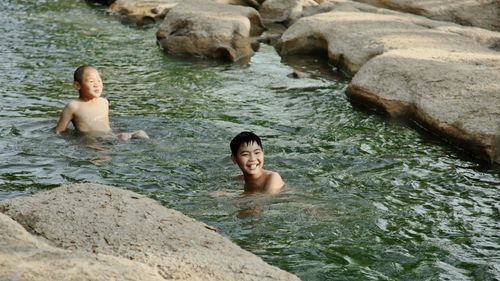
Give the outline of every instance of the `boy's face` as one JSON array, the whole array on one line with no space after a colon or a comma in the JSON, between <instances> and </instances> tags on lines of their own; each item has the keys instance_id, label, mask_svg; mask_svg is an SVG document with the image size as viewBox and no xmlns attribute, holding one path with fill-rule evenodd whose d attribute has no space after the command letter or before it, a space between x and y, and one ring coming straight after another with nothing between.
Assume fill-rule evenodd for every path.
<instances>
[{"instance_id":1,"label":"boy's face","mask_svg":"<svg viewBox=\"0 0 500 281\"><path fill-rule=\"evenodd\" d=\"M92 68L88 68L83 72L82 78L80 82L76 81L74 83L74 88L80 92L80 97L87 99L91 99L100 97L103 89L103 84L100 76L97 70Z\"/></svg>"},{"instance_id":2,"label":"boy's face","mask_svg":"<svg viewBox=\"0 0 500 281\"><path fill-rule=\"evenodd\" d=\"M244 174L256 174L261 173L263 168L264 162L264 152L260 146L256 142L252 142L247 144L245 143L241 144L238 150L237 155L232 155L231 158L233 162L237 164Z\"/></svg>"}]
</instances>

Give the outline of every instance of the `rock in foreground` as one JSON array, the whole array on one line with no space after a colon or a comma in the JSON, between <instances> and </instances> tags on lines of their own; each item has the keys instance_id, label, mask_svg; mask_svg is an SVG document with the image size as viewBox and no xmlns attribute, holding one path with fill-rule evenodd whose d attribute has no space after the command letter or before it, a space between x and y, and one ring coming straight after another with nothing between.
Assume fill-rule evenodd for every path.
<instances>
[{"instance_id":1,"label":"rock in foreground","mask_svg":"<svg viewBox=\"0 0 500 281\"><path fill-rule=\"evenodd\" d=\"M24 229L5 216L0 216L0 246L0 280L54 280L67 273L77 277L72 280L110 280L116 277L120 280L300 280L293 275L267 264L260 258L242 249L217 233L210 227L173 210L165 208L155 201L144 196L128 191L107 186L91 184L78 184L59 187L49 191L38 193L31 197L18 198L0 203L0 211L22 225ZM36 274L47 265L47 272ZM25 229L36 236L29 235ZM96 270L94 275L87 274Z\"/></svg>"},{"instance_id":2,"label":"rock in foreground","mask_svg":"<svg viewBox=\"0 0 500 281\"><path fill-rule=\"evenodd\" d=\"M27 280L31 281L54 280L149 280L153 281L164 280L154 269L141 263L122 258L99 254L92 254L82 251L73 251L56 248L38 240L30 234L20 225L4 214L0 213L0 280Z\"/></svg>"}]
</instances>

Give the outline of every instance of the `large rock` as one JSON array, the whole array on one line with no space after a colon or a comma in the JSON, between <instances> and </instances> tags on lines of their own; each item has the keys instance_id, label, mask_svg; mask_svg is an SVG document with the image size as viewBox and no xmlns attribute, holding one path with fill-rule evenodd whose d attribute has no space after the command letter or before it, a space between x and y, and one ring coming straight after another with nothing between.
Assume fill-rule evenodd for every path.
<instances>
[{"instance_id":1,"label":"large rock","mask_svg":"<svg viewBox=\"0 0 500 281\"><path fill-rule=\"evenodd\" d=\"M303 11L305 8L318 5L317 1L311 0L266 0L262 5L259 10L259 12L264 21L284 23L286 25L290 25L302 16Z\"/></svg>"},{"instance_id":2,"label":"large rock","mask_svg":"<svg viewBox=\"0 0 500 281\"><path fill-rule=\"evenodd\" d=\"M450 141L462 146L469 152L488 161L500 163L500 54L492 51L472 52L427 49L423 48L390 51L367 62L353 78L346 92L352 101L380 109L392 116L401 116L418 121L432 131L446 137Z\"/></svg>"},{"instance_id":3,"label":"large rock","mask_svg":"<svg viewBox=\"0 0 500 281\"><path fill-rule=\"evenodd\" d=\"M261 4L264 0L215 0L217 3L235 5L246 6L251 7L257 10L258 10Z\"/></svg>"},{"instance_id":4,"label":"large rock","mask_svg":"<svg viewBox=\"0 0 500 281\"><path fill-rule=\"evenodd\" d=\"M179 0L116 0L108 7L107 12L113 15L123 15L126 22L133 23L139 25L144 25L148 24L153 23L164 18L168 11L178 4Z\"/></svg>"},{"instance_id":5,"label":"large rock","mask_svg":"<svg viewBox=\"0 0 500 281\"><path fill-rule=\"evenodd\" d=\"M478 28L461 26L453 23L430 20L424 17L362 6L358 3L343 0L330 0L309 11L311 15L300 19L283 34L277 45L278 52L284 57L303 54L313 54L325 57L350 76L355 75L346 92L352 101L381 109L393 116L404 116L418 120L433 132L446 136L448 140L454 141L479 157L499 163L500 114L500 53L495 51L500 45L500 33Z\"/></svg>"},{"instance_id":6,"label":"large rock","mask_svg":"<svg viewBox=\"0 0 500 281\"><path fill-rule=\"evenodd\" d=\"M254 52L251 43L251 38L260 35L264 29L261 19L257 11L253 8L240 6L220 4L205 0L188 0L181 3L170 10L156 34L158 40L163 49L170 54L195 56L213 58L228 61L236 61L241 59L250 57Z\"/></svg>"},{"instance_id":7,"label":"large rock","mask_svg":"<svg viewBox=\"0 0 500 281\"><path fill-rule=\"evenodd\" d=\"M53 280L128 280L132 281L141 280L164 280L154 269L142 263L123 258L100 254L92 254L82 251L74 251L59 249L37 239L26 231L23 227L4 214L0 213L0 280L34 281Z\"/></svg>"},{"instance_id":8,"label":"large rock","mask_svg":"<svg viewBox=\"0 0 500 281\"><path fill-rule=\"evenodd\" d=\"M150 24L163 19L170 9L171 9L179 3L184 1L180 0L117 0L115 1L108 1L109 6L107 10L108 14L123 16L124 22L140 25ZM211 0L211 1L222 4L248 6L257 9L260 7L260 3L255 0Z\"/></svg>"},{"instance_id":9,"label":"large rock","mask_svg":"<svg viewBox=\"0 0 500 281\"><path fill-rule=\"evenodd\" d=\"M126 276L115 280L157 280L159 275L164 280L300 280L293 275L267 264L258 257L240 248L215 232L211 227L187 217L176 211L165 208L153 200L135 193L107 186L90 184L76 184L38 193L31 197L21 198L0 202L0 211L14 219L37 238L31 236L13 222L1 216L0 224L2 228L0 246L0 280L33 280L27 277L33 272L40 272L40 268L46 265L53 265L60 268L53 274L63 274L67 272L82 278L55 278L61 275L42 275L50 277L34 280L114 280L111 276ZM86 279L93 268L109 277ZM46 245L40 240L47 241L52 247Z\"/></svg>"},{"instance_id":10,"label":"large rock","mask_svg":"<svg viewBox=\"0 0 500 281\"><path fill-rule=\"evenodd\" d=\"M277 49L281 56L289 56L305 54L315 54L327 57L335 64L351 75L355 74L363 64L372 58L389 50L417 48L433 48L469 52L481 51L486 47L497 48L500 44L500 33L476 28L462 27L452 23L434 21L418 16L407 15L399 13L374 13L360 12L353 7L354 11L348 12L334 10L330 12L317 14L312 16L301 18L284 33L278 43ZM344 5L342 10L346 10Z\"/></svg>"},{"instance_id":11,"label":"large rock","mask_svg":"<svg viewBox=\"0 0 500 281\"><path fill-rule=\"evenodd\" d=\"M424 16L436 20L454 22L463 25L473 26L491 30L500 31L500 1L496 0L421 0L417 1L413 0L356 0L354 1L362 2L381 7Z\"/></svg>"}]
</instances>

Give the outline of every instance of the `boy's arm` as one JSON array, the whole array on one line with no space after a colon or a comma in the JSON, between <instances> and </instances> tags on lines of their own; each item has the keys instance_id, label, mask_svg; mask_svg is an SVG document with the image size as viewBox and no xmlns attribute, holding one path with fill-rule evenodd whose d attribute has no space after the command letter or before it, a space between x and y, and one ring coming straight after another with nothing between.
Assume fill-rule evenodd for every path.
<instances>
[{"instance_id":1,"label":"boy's arm","mask_svg":"<svg viewBox=\"0 0 500 281\"><path fill-rule=\"evenodd\" d=\"M57 125L54 130L56 134L59 134L63 132L67 127L70 121L72 120L74 111L75 109L73 104L71 103L70 103L66 105L61 114L58 122Z\"/></svg>"},{"instance_id":2,"label":"boy's arm","mask_svg":"<svg viewBox=\"0 0 500 281\"><path fill-rule=\"evenodd\" d=\"M270 175L266 185L266 192L272 194L276 194L280 192L284 185L284 182L281 177L277 172L272 172L271 175Z\"/></svg>"}]
</instances>

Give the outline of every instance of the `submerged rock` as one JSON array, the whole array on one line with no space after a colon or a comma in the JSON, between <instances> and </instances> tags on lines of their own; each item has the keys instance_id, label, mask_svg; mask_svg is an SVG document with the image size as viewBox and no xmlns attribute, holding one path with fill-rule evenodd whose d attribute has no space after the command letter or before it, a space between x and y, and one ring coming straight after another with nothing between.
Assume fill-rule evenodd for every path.
<instances>
[{"instance_id":1,"label":"submerged rock","mask_svg":"<svg viewBox=\"0 0 500 281\"><path fill-rule=\"evenodd\" d=\"M74 280L242 280L300 280L293 275L267 264L260 258L242 249L217 233L211 227L185 216L179 212L164 207L155 201L136 193L107 186L92 184L74 184L39 193L32 196L0 202L0 211L14 219L17 223L0 214L0 280L62 280L74 276Z\"/></svg>"},{"instance_id":2,"label":"submerged rock","mask_svg":"<svg viewBox=\"0 0 500 281\"><path fill-rule=\"evenodd\" d=\"M220 4L205 0L191 0L184 1L171 9L156 34L158 40L161 46L166 52L171 54L213 58L228 61L236 61L251 56L254 52L251 38L260 35L264 29L261 19L257 11L254 8L231 5Z\"/></svg>"}]
</instances>

